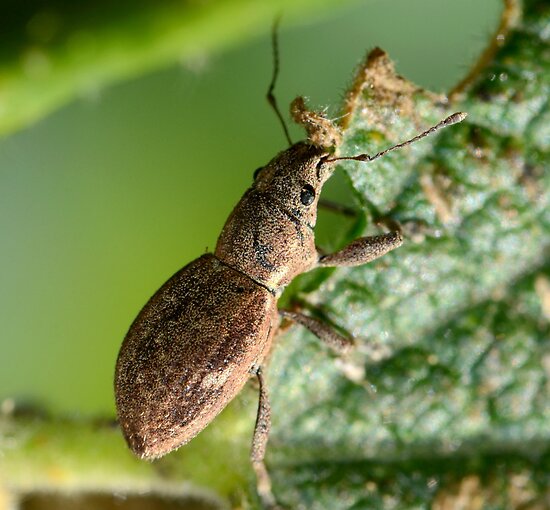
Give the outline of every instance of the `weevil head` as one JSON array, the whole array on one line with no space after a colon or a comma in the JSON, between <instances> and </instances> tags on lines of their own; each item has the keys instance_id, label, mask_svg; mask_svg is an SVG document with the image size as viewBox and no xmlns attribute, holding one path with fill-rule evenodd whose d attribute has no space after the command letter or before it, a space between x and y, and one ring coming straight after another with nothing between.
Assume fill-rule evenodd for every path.
<instances>
[{"instance_id":1,"label":"weevil head","mask_svg":"<svg viewBox=\"0 0 550 510\"><path fill-rule=\"evenodd\" d=\"M299 113L305 117L299 122L308 125L308 141L296 143L280 153L267 164L254 172L254 182L233 210L224 227L216 245L215 254L221 261L265 286L275 294L279 293L295 276L311 269L317 264L318 258L313 227L316 223L318 202L324 184L333 172L334 162L329 160L333 153L331 149L336 140L330 122L322 117L302 109Z\"/></svg>"},{"instance_id":2,"label":"weevil head","mask_svg":"<svg viewBox=\"0 0 550 510\"><path fill-rule=\"evenodd\" d=\"M320 194L324 184L332 174L335 163L327 162L335 147L339 145L341 138L340 128L330 120L321 112L316 112L308 109L303 97L298 97L291 103L290 112L295 122L303 126L307 134L307 142L299 142L279 154L264 167L256 171L254 188L261 192L267 193L272 196L273 200L284 206L285 210L311 227L315 226L317 206Z\"/></svg>"},{"instance_id":3,"label":"weevil head","mask_svg":"<svg viewBox=\"0 0 550 510\"><path fill-rule=\"evenodd\" d=\"M253 189L268 196L272 202L303 223L313 227L316 222L318 200L324 184L332 174L334 164L324 162L330 157L330 153L324 148L305 142L299 142L279 154L264 167L259 168L255 173L255 178Z\"/></svg>"}]
</instances>

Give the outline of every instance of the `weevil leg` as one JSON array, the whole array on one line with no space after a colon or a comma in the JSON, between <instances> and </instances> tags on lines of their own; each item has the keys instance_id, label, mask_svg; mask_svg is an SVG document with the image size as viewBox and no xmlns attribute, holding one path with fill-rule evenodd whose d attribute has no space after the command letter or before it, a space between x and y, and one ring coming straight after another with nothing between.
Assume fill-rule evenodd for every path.
<instances>
[{"instance_id":1,"label":"weevil leg","mask_svg":"<svg viewBox=\"0 0 550 510\"><path fill-rule=\"evenodd\" d=\"M403 237L400 231L395 231L385 234L376 236L362 237L357 239L342 249L332 254L324 255L320 255L318 263L318 267L345 266L349 267L361 265L372 261L378 258L401 245L403 241Z\"/></svg>"},{"instance_id":2,"label":"weevil leg","mask_svg":"<svg viewBox=\"0 0 550 510\"><path fill-rule=\"evenodd\" d=\"M262 372L260 367L255 373L259 383L259 402L256 422L253 437L251 452L251 459L257 480L257 490L263 506L267 509L274 510L279 509L271 489L271 481L264 460L268 440L271 426L271 409L268 394Z\"/></svg>"},{"instance_id":3,"label":"weevil leg","mask_svg":"<svg viewBox=\"0 0 550 510\"><path fill-rule=\"evenodd\" d=\"M280 315L285 318L289 319L305 327L325 343L338 354L344 354L350 351L354 344L352 339L346 337L340 334L332 327L326 323L314 318L298 312L283 310L279 310Z\"/></svg>"},{"instance_id":4,"label":"weevil leg","mask_svg":"<svg viewBox=\"0 0 550 510\"><path fill-rule=\"evenodd\" d=\"M320 197L318 203L319 207L331 212L345 216L355 218L359 215L358 211L351 207Z\"/></svg>"}]
</instances>

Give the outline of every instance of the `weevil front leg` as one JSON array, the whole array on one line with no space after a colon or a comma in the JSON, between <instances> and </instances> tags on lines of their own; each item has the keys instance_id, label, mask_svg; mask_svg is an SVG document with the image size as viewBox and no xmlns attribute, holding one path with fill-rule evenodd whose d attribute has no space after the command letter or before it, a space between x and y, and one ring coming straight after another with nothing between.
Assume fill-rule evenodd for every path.
<instances>
[{"instance_id":1,"label":"weevil front leg","mask_svg":"<svg viewBox=\"0 0 550 510\"><path fill-rule=\"evenodd\" d=\"M262 503L263 507L270 510L277 510L280 508L277 504L272 492L271 481L264 460L268 440L271 426L271 409L267 390L261 368L258 368L255 374L258 380L259 386L259 400L257 416L253 437L251 452L251 461L256 475L257 483L257 491Z\"/></svg>"},{"instance_id":2,"label":"weevil front leg","mask_svg":"<svg viewBox=\"0 0 550 510\"><path fill-rule=\"evenodd\" d=\"M319 256L318 267L348 267L361 265L372 261L380 257L401 245L403 241L403 237L400 231L395 231L383 235L371 236L358 238L342 249L332 254L323 255Z\"/></svg>"},{"instance_id":3,"label":"weevil front leg","mask_svg":"<svg viewBox=\"0 0 550 510\"><path fill-rule=\"evenodd\" d=\"M403 241L402 235L398 230L390 233L376 236L364 237L357 239L342 249L332 254L319 256L318 266L322 267L335 266L355 266L367 263L378 258L401 245ZM338 354L346 354L353 346L353 340L340 334L329 324L299 312L283 310L278 310L281 316L304 326L320 339Z\"/></svg>"}]
</instances>

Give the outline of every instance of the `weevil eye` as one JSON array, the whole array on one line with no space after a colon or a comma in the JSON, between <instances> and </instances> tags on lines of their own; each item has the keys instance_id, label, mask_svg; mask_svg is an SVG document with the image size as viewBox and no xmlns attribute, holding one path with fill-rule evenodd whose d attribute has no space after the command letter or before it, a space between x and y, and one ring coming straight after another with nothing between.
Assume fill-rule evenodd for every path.
<instances>
[{"instance_id":1,"label":"weevil eye","mask_svg":"<svg viewBox=\"0 0 550 510\"><path fill-rule=\"evenodd\" d=\"M256 169L253 174L253 180L255 181L257 178L260 172L263 168L264 167L260 167Z\"/></svg>"},{"instance_id":2,"label":"weevil eye","mask_svg":"<svg viewBox=\"0 0 550 510\"><path fill-rule=\"evenodd\" d=\"M315 192L314 188L310 185L306 184L302 189L300 197L301 202L304 206L308 206L312 204L315 198Z\"/></svg>"}]
</instances>

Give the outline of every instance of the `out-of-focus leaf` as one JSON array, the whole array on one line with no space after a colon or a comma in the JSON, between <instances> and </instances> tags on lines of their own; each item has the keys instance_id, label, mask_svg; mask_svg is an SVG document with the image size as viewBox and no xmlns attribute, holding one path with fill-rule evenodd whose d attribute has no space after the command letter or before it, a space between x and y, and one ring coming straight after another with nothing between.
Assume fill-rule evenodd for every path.
<instances>
[{"instance_id":1,"label":"out-of-focus leaf","mask_svg":"<svg viewBox=\"0 0 550 510\"><path fill-rule=\"evenodd\" d=\"M283 12L289 20L301 11L314 8L316 14L338 3L333 0L275 0L223 0L201 1L192 0L134 1L117 1L73 2L66 0L44 2L33 0L29 2L7 1L0 8L0 31L2 35L0 47L0 134L8 133L35 121L78 96L94 96L106 85L179 61L191 62L202 59L211 52L231 45L262 32L272 23L276 13Z\"/></svg>"}]
</instances>

